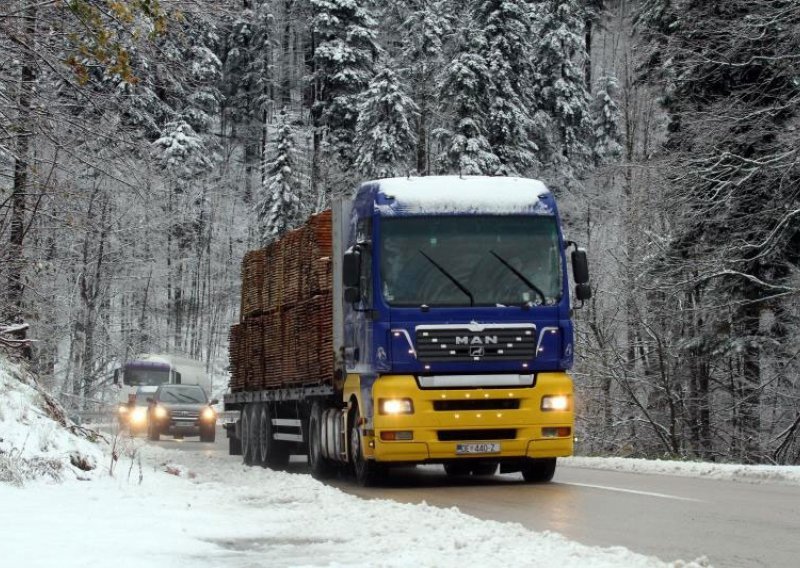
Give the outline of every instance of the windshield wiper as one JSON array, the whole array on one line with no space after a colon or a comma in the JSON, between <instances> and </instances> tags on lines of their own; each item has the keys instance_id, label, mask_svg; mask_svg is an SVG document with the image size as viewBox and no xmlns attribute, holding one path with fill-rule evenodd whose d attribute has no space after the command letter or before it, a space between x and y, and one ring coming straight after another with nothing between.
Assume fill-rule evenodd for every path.
<instances>
[{"instance_id":1,"label":"windshield wiper","mask_svg":"<svg viewBox=\"0 0 800 568\"><path fill-rule=\"evenodd\" d=\"M424 257L432 264L455 285L462 292L469 297L471 306L474 306L474 299L473 294L445 269L424 252L420 249L417 251Z\"/></svg>"},{"instance_id":2,"label":"windshield wiper","mask_svg":"<svg viewBox=\"0 0 800 568\"><path fill-rule=\"evenodd\" d=\"M541 297L542 305L546 305L546 298L543 292L524 275L515 268L509 262L493 251L488 251L532 290Z\"/></svg>"}]
</instances>

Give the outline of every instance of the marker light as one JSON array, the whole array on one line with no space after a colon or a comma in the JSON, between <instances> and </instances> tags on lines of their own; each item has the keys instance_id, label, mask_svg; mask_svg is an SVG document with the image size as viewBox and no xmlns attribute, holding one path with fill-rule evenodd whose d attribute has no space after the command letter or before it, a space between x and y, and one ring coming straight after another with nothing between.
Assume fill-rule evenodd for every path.
<instances>
[{"instance_id":1,"label":"marker light","mask_svg":"<svg viewBox=\"0 0 800 568\"><path fill-rule=\"evenodd\" d=\"M413 414L413 404L411 399L380 399L379 404L380 414Z\"/></svg>"},{"instance_id":2,"label":"marker light","mask_svg":"<svg viewBox=\"0 0 800 568\"><path fill-rule=\"evenodd\" d=\"M155 417L158 418L165 418L167 415L167 411L164 407L160 406L156 406L154 410Z\"/></svg>"},{"instance_id":3,"label":"marker light","mask_svg":"<svg viewBox=\"0 0 800 568\"><path fill-rule=\"evenodd\" d=\"M563 411L568 409L570 401L568 395L548 395L542 397L541 406L541 410L546 411Z\"/></svg>"}]
</instances>

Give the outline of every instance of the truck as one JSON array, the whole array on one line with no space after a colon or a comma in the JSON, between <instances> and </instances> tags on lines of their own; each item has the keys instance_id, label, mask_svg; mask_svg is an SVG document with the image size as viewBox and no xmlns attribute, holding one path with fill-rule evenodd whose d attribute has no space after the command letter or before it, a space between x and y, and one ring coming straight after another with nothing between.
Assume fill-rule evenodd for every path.
<instances>
[{"instance_id":1,"label":"truck","mask_svg":"<svg viewBox=\"0 0 800 568\"><path fill-rule=\"evenodd\" d=\"M248 252L243 260L241 314L230 333L231 384L224 398L224 410L239 413L228 429L230 454L242 455L245 464L279 468L286 465L291 454L306 454L311 474L321 480L348 469L363 486L382 482L394 465L442 464L448 476L520 472L528 482L549 482L555 473L557 458L572 455L574 438L573 384L569 372L575 355L567 253L570 249L575 298L581 305L591 297L586 251L564 237L554 196L542 181L515 177L433 176L381 179L362 183L352 197L335 200L330 208L263 249Z\"/></svg>"}]
</instances>

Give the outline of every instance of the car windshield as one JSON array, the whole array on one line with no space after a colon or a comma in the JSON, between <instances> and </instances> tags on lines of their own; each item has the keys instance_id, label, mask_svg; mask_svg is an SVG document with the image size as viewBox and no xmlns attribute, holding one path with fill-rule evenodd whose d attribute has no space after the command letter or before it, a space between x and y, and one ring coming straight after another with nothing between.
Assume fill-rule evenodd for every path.
<instances>
[{"instance_id":1,"label":"car windshield","mask_svg":"<svg viewBox=\"0 0 800 568\"><path fill-rule=\"evenodd\" d=\"M157 386L162 384L169 383L170 373L168 369L161 369L145 368L133 366L125 366L123 384L131 386Z\"/></svg>"},{"instance_id":2,"label":"car windshield","mask_svg":"<svg viewBox=\"0 0 800 568\"><path fill-rule=\"evenodd\" d=\"M181 403L191 404L194 403L207 403L207 398L205 393L201 387L168 387L161 389L158 396L158 400L162 402Z\"/></svg>"},{"instance_id":3,"label":"car windshield","mask_svg":"<svg viewBox=\"0 0 800 568\"><path fill-rule=\"evenodd\" d=\"M391 306L442 306L556 304L561 296L562 278L559 243L556 220L549 216L451 216L447 217L412 217L386 218L382 220L381 267L381 283L383 298Z\"/></svg>"}]
</instances>

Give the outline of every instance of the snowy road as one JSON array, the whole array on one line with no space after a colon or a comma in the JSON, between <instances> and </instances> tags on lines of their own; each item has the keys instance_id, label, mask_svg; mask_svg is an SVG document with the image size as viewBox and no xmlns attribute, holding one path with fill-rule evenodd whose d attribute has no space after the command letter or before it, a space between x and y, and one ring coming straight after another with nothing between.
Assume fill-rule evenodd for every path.
<instances>
[{"instance_id":1,"label":"snowy road","mask_svg":"<svg viewBox=\"0 0 800 568\"><path fill-rule=\"evenodd\" d=\"M795 567L800 560L800 486L769 483L758 484L665 475L652 475L590 469L560 465L553 483L546 485L525 485L517 474L491 478L454 480L445 477L441 467L431 466L396 470L389 486L379 488L361 488L346 479L330 483L348 493L366 498L390 499L404 503L422 503L443 507L456 507L462 512L483 519L518 522L527 528L538 531L551 530L583 544L598 546L623 546L635 552L656 556L666 561L676 558L692 559L705 554L716 567L744 567L748 566ZM160 441L159 446L181 452L194 452L236 461L242 458L227 456L227 442L221 429L215 445L202 444L193 439ZM289 471L305 473L305 463L293 461Z\"/></svg>"}]
</instances>

